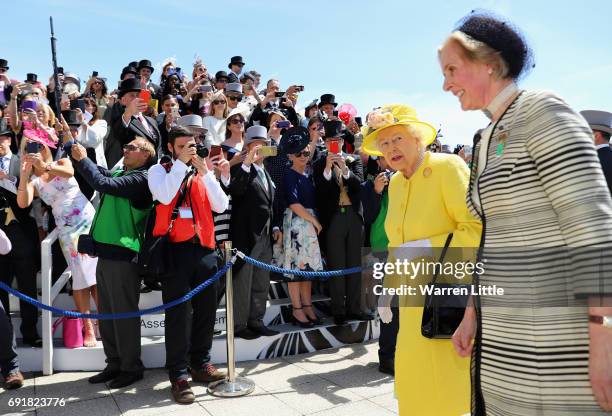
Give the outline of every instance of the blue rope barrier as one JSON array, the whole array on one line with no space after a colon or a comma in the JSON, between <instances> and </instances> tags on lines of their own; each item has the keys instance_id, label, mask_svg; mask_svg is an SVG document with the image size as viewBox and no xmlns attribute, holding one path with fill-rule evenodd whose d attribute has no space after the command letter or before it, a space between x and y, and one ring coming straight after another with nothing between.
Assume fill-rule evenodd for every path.
<instances>
[{"instance_id":1,"label":"blue rope barrier","mask_svg":"<svg viewBox=\"0 0 612 416\"><path fill-rule=\"evenodd\" d=\"M336 277L361 272L362 268L358 266L346 269L331 271L307 271L286 269L264 263L250 257L240 251L234 250L235 254L230 261L213 276L180 298L165 304L143 310L113 314L85 314L78 312L63 310L52 306L46 305L16 290L0 281L0 288L22 300L35 306L40 309L46 310L58 315L62 315L77 318L104 320L125 319L134 318L168 309L189 300L194 296L216 281L232 267L237 257L257 267L270 271L288 275L294 275L310 279Z\"/></svg>"},{"instance_id":2,"label":"blue rope barrier","mask_svg":"<svg viewBox=\"0 0 612 416\"><path fill-rule=\"evenodd\" d=\"M286 269L267 264L254 259L239 251L238 250L237 255L246 262L263 269L282 274L295 275L309 279L337 277L354 273L360 273L363 268L359 266L346 269L331 271L307 271Z\"/></svg>"},{"instance_id":3,"label":"blue rope barrier","mask_svg":"<svg viewBox=\"0 0 612 416\"><path fill-rule=\"evenodd\" d=\"M79 318L103 320L108 320L134 318L153 313L170 308L179 304L187 301L213 283L226 273L233 265L235 261L235 255L230 261L213 276L180 298L165 304L143 310L113 314L87 314L59 309L52 306L46 305L14 289L0 281L0 288L12 294L20 299L37 307L51 312L57 315L63 315L75 318Z\"/></svg>"}]
</instances>

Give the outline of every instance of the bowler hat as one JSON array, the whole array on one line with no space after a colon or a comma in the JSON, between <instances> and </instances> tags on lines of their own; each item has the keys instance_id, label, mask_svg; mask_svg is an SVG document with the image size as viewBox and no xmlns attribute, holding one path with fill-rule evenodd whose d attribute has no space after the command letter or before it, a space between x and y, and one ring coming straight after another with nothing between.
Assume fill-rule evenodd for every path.
<instances>
[{"instance_id":1,"label":"bowler hat","mask_svg":"<svg viewBox=\"0 0 612 416\"><path fill-rule=\"evenodd\" d=\"M122 81L119 88L118 97L120 98L127 93L135 91L136 92L140 92L142 89L141 84L139 80L135 78L129 78Z\"/></svg>"},{"instance_id":2,"label":"bowler hat","mask_svg":"<svg viewBox=\"0 0 612 416\"><path fill-rule=\"evenodd\" d=\"M603 111L592 110L580 111L582 116L586 119L592 130L596 130L612 134L612 113Z\"/></svg>"},{"instance_id":3,"label":"bowler hat","mask_svg":"<svg viewBox=\"0 0 612 416\"><path fill-rule=\"evenodd\" d=\"M32 83L33 84L37 82L37 74L33 73L27 73L26 78L26 79L24 82L28 83Z\"/></svg>"},{"instance_id":4,"label":"bowler hat","mask_svg":"<svg viewBox=\"0 0 612 416\"><path fill-rule=\"evenodd\" d=\"M7 70L9 69L8 62L6 59L0 59L0 68Z\"/></svg>"},{"instance_id":5,"label":"bowler hat","mask_svg":"<svg viewBox=\"0 0 612 416\"><path fill-rule=\"evenodd\" d=\"M226 80L226 81L230 81L229 80L228 74L224 71L218 71L215 75L215 81L217 82L222 78Z\"/></svg>"},{"instance_id":6,"label":"bowler hat","mask_svg":"<svg viewBox=\"0 0 612 416\"><path fill-rule=\"evenodd\" d=\"M267 136L267 130L264 126L254 125L249 127L246 132L245 145L257 140L261 140L266 142L268 145L271 141Z\"/></svg>"},{"instance_id":7,"label":"bowler hat","mask_svg":"<svg viewBox=\"0 0 612 416\"><path fill-rule=\"evenodd\" d=\"M344 133L344 126L342 121L336 120L326 120L323 124L324 130L324 134L323 139L341 138Z\"/></svg>"},{"instance_id":8,"label":"bowler hat","mask_svg":"<svg viewBox=\"0 0 612 416\"><path fill-rule=\"evenodd\" d=\"M337 103L335 101L335 96L332 94L323 94L320 98L319 107L320 107L326 104L332 104L335 108L337 105Z\"/></svg>"},{"instance_id":9,"label":"bowler hat","mask_svg":"<svg viewBox=\"0 0 612 416\"><path fill-rule=\"evenodd\" d=\"M230 70L232 65L237 65L244 66L245 64L241 56L233 56L231 59L229 65L228 63L228 67Z\"/></svg>"},{"instance_id":10,"label":"bowler hat","mask_svg":"<svg viewBox=\"0 0 612 416\"><path fill-rule=\"evenodd\" d=\"M300 126L292 127L286 130L283 134L281 138L280 145L280 149L282 153L287 154L295 154L301 151L309 145L310 139L308 129Z\"/></svg>"},{"instance_id":11,"label":"bowler hat","mask_svg":"<svg viewBox=\"0 0 612 416\"><path fill-rule=\"evenodd\" d=\"M150 60L144 59L138 63L138 67L137 68L139 72L141 68L146 68L150 69L151 73L155 72L154 71L154 69L152 65Z\"/></svg>"}]
</instances>

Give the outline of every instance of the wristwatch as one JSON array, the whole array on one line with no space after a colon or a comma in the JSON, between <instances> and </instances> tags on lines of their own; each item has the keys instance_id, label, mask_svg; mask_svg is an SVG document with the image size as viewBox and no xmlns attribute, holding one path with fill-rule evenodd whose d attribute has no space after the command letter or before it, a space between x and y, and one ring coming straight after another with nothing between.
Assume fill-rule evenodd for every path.
<instances>
[{"instance_id":1,"label":"wristwatch","mask_svg":"<svg viewBox=\"0 0 612 416\"><path fill-rule=\"evenodd\" d=\"M612 316L591 315L589 315L589 322L601 325L607 328L612 328Z\"/></svg>"}]
</instances>

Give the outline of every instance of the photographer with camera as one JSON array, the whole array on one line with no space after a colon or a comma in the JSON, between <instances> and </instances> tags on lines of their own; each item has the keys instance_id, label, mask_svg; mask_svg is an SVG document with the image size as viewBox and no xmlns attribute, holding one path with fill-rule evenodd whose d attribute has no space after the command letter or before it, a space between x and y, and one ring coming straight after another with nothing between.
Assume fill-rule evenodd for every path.
<instances>
[{"instance_id":1,"label":"photographer with camera","mask_svg":"<svg viewBox=\"0 0 612 416\"><path fill-rule=\"evenodd\" d=\"M286 91L280 91L280 85L278 80L274 79L270 79L267 83L266 93L259 105L255 107L250 118L249 125L256 125L258 123L264 126L268 111L274 110L281 111L286 118L290 121L293 126L299 126L299 119L294 107L294 102L288 97L294 97L303 87L299 87L294 85L290 86Z\"/></svg>"},{"instance_id":2,"label":"photographer with camera","mask_svg":"<svg viewBox=\"0 0 612 416\"><path fill-rule=\"evenodd\" d=\"M86 149L79 144L74 144L71 149L74 165L91 187L101 194L100 204L89 235L82 235L79 241L79 249L97 257L96 279L98 290L99 314L114 314L138 310L140 278L135 260L140 250L144 232L146 218L152 206L152 197L147 183L148 169L155 160L155 150L149 141L138 136L123 147L123 168L113 172L97 165L87 157ZM141 360L140 318L113 320L101 320L99 324L107 365L103 371L89 379L91 384L109 382L111 388L125 387L142 378L144 367Z\"/></svg>"},{"instance_id":3,"label":"photographer with camera","mask_svg":"<svg viewBox=\"0 0 612 416\"><path fill-rule=\"evenodd\" d=\"M213 163L208 157L208 149L202 145L197 145L193 133L185 127L173 127L169 134L168 148L172 155L172 162L163 164L156 164L149 169L148 182L153 198L160 202L155 206L156 219L152 236L168 235L168 248L173 267L170 276L162 281L162 302L167 303L180 298L215 274L217 270L213 217L213 211L219 213L225 211L228 205L228 199L213 172ZM171 383L171 391L175 401L179 403L191 403L196 399L188 382L189 369L194 382L209 382L222 379L226 376L209 362L216 314L217 288L215 283L194 296L189 303L182 303L167 310L165 315L166 363ZM229 184L229 163L223 159L219 164L221 179L225 184ZM176 219L172 221L173 213L178 207Z\"/></svg>"},{"instance_id":4,"label":"photographer with camera","mask_svg":"<svg viewBox=\"0 0 612 416\"><path fill-rule=\"evenodd\" d=\"M271 240L273 235L276 241L283 237L278 230L273 233L274 220L273 213L273 204L275 197L275 185L263 164L264 159L275 147L270 146L271 142L267 135L266 127L260 126L253 126L248 129L245 144L247 154L243 162L232 167L232 180L230 186L232 201L232 210L230 230L230 239L236 248L251 257L268 264L272 258ZM263 323L270 283L269 272L239 260L234 267L234 318L235 336L248 339L275 335L279 332L267 328Z\"/></svg>"},{"instance_id":5,"label":"photographer with camera","mask_svg":"<svg viewBox=\"0 0 612 416\"><path fill-rule=\"evenodd\" d=\"M136 137L142 137L148 140L153 146L157 154L160 146L161 136L155 119L142 114L148 110L149 103L139 97L142 89L139 79L129 78L121 82L121 86L118 97L121 105L124 109L123 114L112 121L110 134L107 138L105 152L108 167L112 169L123 156L123 145L130 143Z\"/></svg>"}]
</instances>

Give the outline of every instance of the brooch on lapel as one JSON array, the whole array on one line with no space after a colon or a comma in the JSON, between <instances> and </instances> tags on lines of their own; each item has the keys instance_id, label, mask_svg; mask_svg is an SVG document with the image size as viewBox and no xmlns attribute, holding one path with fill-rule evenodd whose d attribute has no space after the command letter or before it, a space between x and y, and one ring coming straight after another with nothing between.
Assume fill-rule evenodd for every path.
<instances>
[{"instance_id":1,"label":"brooch on lapel","mask_svg":"<svg viewBox=\"0 0 612 416\"><path fill-rule=\"evenodd\" d=\"M423 171L423 175L425 178L429 177L432 173L432 169L430 167L426 167Z\"/></svg>"},{"instance_id":2,"label":"brooch on lapel","mask_svg":"<svg viewBox=\"0 0 612 416\"><path fill-rule=\"evenodd\" d=\"M506 132L502 132L499 136L499 143L496 150L496 156L500 157L503 153L506 141L508 137L508 133ZM503 129L502 125L501 127L500 125L500 129Z\"/></svg>"}]
</instances>

